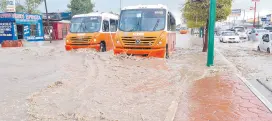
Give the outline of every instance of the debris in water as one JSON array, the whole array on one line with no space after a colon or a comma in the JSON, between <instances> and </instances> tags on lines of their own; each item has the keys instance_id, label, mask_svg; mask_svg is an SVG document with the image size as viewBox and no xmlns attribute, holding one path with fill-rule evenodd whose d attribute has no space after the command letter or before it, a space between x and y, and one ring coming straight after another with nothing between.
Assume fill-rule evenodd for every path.
<instances>
[{"instance_id":1,"label":"debris in water","mask_svg":"<svg viewBox=\"0 0 272 121\"><path fill-rule=\"evenodd\" d=\"M50 88L59 87L63 85L63 82L62 81L58 81L56 82L52 85L49 85L48 88Z\"/></svg>"}]
</instances>

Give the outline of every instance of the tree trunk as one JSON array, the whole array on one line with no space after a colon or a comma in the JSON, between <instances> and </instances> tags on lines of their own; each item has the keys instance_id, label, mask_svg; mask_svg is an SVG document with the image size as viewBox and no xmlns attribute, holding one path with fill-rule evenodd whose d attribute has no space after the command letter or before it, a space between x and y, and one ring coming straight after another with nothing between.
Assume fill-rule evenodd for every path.
<instances>
[{"instance_id":1,"label":"tree trunk","mask_svg":"<svg viewBox=\"0 0 272 121\"><path fill-rule=\"evenodd\" d=\"M206 24L205 31L205 37L203 37L203 48L202 52L207 52L208 48L208 32L209 22L208 19Z\"/></svg>"}]
</instances>

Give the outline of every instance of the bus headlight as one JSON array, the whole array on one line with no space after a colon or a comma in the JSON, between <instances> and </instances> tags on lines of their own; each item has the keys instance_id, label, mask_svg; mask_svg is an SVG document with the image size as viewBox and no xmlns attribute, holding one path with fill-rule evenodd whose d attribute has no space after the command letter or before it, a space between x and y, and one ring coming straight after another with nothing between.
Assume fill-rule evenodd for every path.
<instances>
[{"instance_id":1,"label":"bus headlight","mask_svg":"<svg viewBox=\"0 0 272 121\"><path fill-rule=\"evenodd\" d=\"M162 41L158 41L160 42L157 44L161 45L162 43Z\"/></svg>"},{"instance_id":2,"label":"bus headlight","mask_svg":"<svg viewBox=\"0 0 272 121\"><path fill-rule=\"evenodd\" d=\"M163 45L161 44L166 43L164 42L165 40L165 35L163 34L158 38L158 42L157 45Z\"/></svg>"},{"instance_id":3,"label":"bus headlight","mask_svg":"<svg viewBox=\"0 0 272 121\"><path fill-rule=\"evenodd\" d=\"M119 44L120 44L120 41L117 39L116 43Z\"/></svg>"},{"instance_id":4,"label":"bus headlight","mask_svg":"<svg viewBox=\"0 0 272 121\"><path fill-rule=\"evenodd\" d=\"M64 39L66 43L69 43L70 42L69 39L65 38Z\"/></svg>"},{"instance_id":5,"label":"bus headlight","mask_svg":"<svg viewBox=\"0 0 272 121\"><path fill-rule=\"evenodd\" d=\"M114 41L116 41L113 43L117 44L115 46L119 47L123 46L122 45L120 40L117 36Z\"/></svg>"}]
</instances>

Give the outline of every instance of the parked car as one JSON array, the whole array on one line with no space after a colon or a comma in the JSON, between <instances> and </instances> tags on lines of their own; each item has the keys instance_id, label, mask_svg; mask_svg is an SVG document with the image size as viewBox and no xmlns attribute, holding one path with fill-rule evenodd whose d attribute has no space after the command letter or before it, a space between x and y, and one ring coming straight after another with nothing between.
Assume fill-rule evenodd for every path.
<instances>
[{"instance_id":1,"label":"parked car","mask_svg":"<svg viewBox=\"0 0 272 121\"><path fill-rule=\"evenodd\" d=\"M241 40L247 41L248 40L248 36L246 32L238 32L239 38Z\"/></svg>"},{"instance_id":2,"label":"parked car","mask_svg":"<svg viewBox=\"0 0 272 121\"><path fill-rule=\"evenodd\" d=\"M268 30L264 29L252 29L249 33L248 37L249 35L249 40L257 41L261 41L262 37L265 33L270 32Z\"/></svg>"},{"instance_id":3,"label":"parked car","mask_svg":"<svg viewBox=\"0 0 272 121\"><path fill-rule=\"evenodd\" d=\"M225 32L221 32L223 33L221 34L219 39L221 43L222 42L224 43L229 42L238 42L236 43L240 42L239 35L236 33L232 31L223 31Z\"/></svg>"},{"instance_id":4,"label":"parked car","mask_svg":"<svg viewBox=\"0 0 272 121\"><path fill-rule=\"evenodd\" d=\"M234 31L238 33L239 32L245 32L246 28L241 26L236 26L232 28Z\"/></svg>"},{"instance_id":5,"label":"parked car","mask_svg":"<svg viewBox=\"0 0 272 121\"><path fill-rule=\"evenodd\" d=\"M257 50L260 51L264 51L270 53L272 52L272 34L271 33L267 33L263 35L261 40L258 46Z\"/></svg>"},{"instance_id":6,"label":"parked car","mask_svg":"<svg viewBox=\"0 0 272 121\"><path fill-rule=\"evenodd\" d=\"M246 32L246 28L241 26L236 26L232 28L231 31L233 31L238 34L239 34L240 41L241 40L248 40L248 36Z\"/></svg>"}]
</instances>

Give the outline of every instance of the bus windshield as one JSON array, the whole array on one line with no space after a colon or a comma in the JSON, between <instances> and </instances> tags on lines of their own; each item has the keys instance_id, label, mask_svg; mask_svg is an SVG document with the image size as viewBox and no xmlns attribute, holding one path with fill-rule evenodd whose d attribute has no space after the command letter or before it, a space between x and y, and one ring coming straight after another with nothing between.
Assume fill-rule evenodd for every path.
<instances>
[{"instance_id":1,"label":"bus windshield","mask_svg":"<svg viewBox=\"0 0 272 121\"><path fill-rule=\"evenodd\" d=\"M91 17L80 17L72 18L71 22L71 26L70 31L72 33L87 33L98 32L100 30L101 22L101 17L93 16Z\"/></svg>"},{"instance_id":2,"label":"bus windshield","mask_svg":"<svg viewBox=\"0 0 272 121\"><path fill-rule=\"evenodd\" d=\"M124 10L121 12L120 19L119 30L128 32L137 31L157 31L164 30L166 21L166 10L164 9L135 9L131 10Z\"/></svg>"}]
</instances>

